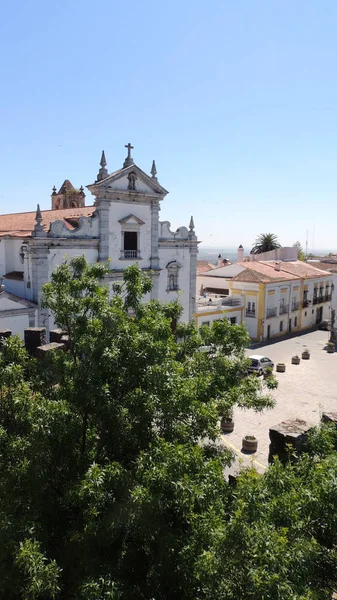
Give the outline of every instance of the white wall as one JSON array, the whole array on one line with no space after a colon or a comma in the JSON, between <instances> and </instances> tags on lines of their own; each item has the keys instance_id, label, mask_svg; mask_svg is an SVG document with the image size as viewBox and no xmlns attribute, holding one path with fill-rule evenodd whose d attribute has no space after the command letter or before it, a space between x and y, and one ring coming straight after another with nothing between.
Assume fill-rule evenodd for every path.
<instances>
[{"instance_id":1,"label":"white wall","mask_svg":"<svg viewBox=\"0 0 337 600\"><path fill-rule=\"evenodd\" d=\"M6 272L19 271L23 271L24 269L23 264L20 259L20 250L23 243L22 239L18 238L12 239L5 239L5 254L6 268Z\"/></svg>"},{"instance_id":2,"label":"white wall","mask_svg":"<svg viewBox=\"0 0 337 600\"><path fill-rule=\"evenodd\" d=\"M7 292L22 298L24 298L24 281L22 280L10 279L5 278L3 282L4 286L5 284L5 289Z\"/></svg>"},{"instance_id":3,"label":"white wall","mask_svg":"<svg viewBox=\"0 0 337 600\"><path fill-rule=\"evenodd\" d=\"M8 241L3 238L1 239L0 240L0 276L2 276L6 274L6 241Z\"/></svg>"},{"instance_id":4,"label":"white wall","mask_svg":"<svg viewBox=\"0 0 337 600\"><path fill-rule=\"evenodd\" d=\"M236 317L236 324L241 324L241 310L236 310L234 311L223 311L220 315L219 312L215 312L203 313L197 316L196 323L197 321L197 327L200 327L201 325L209 323L211 325L215 321L220 320L224 318L230 319Z\"/></svg>"},{"instance_id":5,"label":"white wall","mask_svg":"<svg viewBox=\"0 0 337 600\"><path fill-rule=\"evenodd\" d=\"M268 337L268 325L270 328L270 337L281 336L289 333L290 321L291 319L291 332L297 331L300 325L299 310L293 311L292 309L293 303L301 302L301 280L291 280L286 282L274 283L267 284L266 289L266 295L263 334L264 339ZM268 309L277 309L277 317L267 318ZM280 309L282 305L289 308L286 312L280 314ZM284 324L280 332L281 322Z\"/></svg>"},{"instance_id":6,"label":"white wall","mask_svg":"<svg viewBox=\"0 0 337 600\"><path fill-rule=\"evenodd\" d=\"M258 313L256 311L256 317L247 317L245 311L243 314L243 321L246 327L251 338L255 339L257 338L257 334L258 322L257 315Z\"/></svg>"},{"instance_id":7,"label":"white wall","mask_svg":"<svg viewBox=\"0 0 337 600\"><path fill-rule=\"evenodd\" d=\"M256 339L257 337L258 325L259 303L259 285L254 283L242 282L238 282L234 281L236 282L232 282L230 295L233 297L237 297L240 295L234 291L240 290L243 304L243 311L242 315L243 322L246 326L249 333L250 337ZM248 303L255 302L255 317L249 316L245 316L248 309Z\"/></svg>"},{"instance_id":8,"label":"white wall","mask_svg":"<svg viewBox=\"0 0 337 600\"><path fill-rule=\"evenodd\" d=\"M249 254L249 261L269 261L273 260L288 261L296 261L298 258L298 251L297 247L282 247L282 248L259 254Z\"/></svg>"},{"instance_id":9,"label":"white wall","mask_svg":"<svg viewBox=\"0 0 337 600\"><path fill-rule=\"evenodd\" d=\"M181 317L181 321L185 322L189 320L190 270L190 253L188 247L163 247L159 246L159 265L161 270L158 285L158 299L163 302L169 302L178 299L183 308L183 312ZM179 272L179 291L168 291L168 279L167 264L173 261L175 261L181 265ZM191 290L191 294L195 294L195 290Z\"/></svg>"},{"instance_id":10,"label":"white wall","mask_svg":"<svg viewBox=\"0 0 337 600\"><path fill-rule=\"evenodd\" d=\"M308 307L302 308L302 328L311 327L316 325L317 309L323 307L322 319L326 319L331 318L331 307L333 307L335 291L332 295L332 300L327 302L317 304L313 304L314 289L317 287L319 293L320 286L322 285L325 294L326 284L329 283L329 291L331 294L331 286L334 282L334 278L331 273L327 273L327 276L321 276L321 277L305 281L303 286L308 288L308 292L307 297L310 302Z\"/></svg>"},{"instance_id":11,"label":"white wall","mask_svg":"<svg viewBox=\"0 0 337 600\"><path fill-rule=\"evenodd\" d=\"M2 238L0 241L0 276L13 271L24 271L24 266L20 259L20 251L23 241L21 238Z\"/></svg>"},{"instance_id":12,"label":"white wall","mask_svg":"<svg viewBox=\"0 0 337 600\"><path fill-rule=\"evenodd\" d=\"M0 314L0 329L7 329L11 330L13 335L19 335L22 340L24 336L24 329L30 326L29 323L29 319L28 314L24 315L15 316L7 317L1 317L1 311Z\"/></svg>"},{"instance_id":13,"label":"white wall","mask_svg":"<svg viewBox=\"0 0 337 600\"><path fill-rule=\"evenodd\" d=\"M109 213L109 257L111 261L110 266L111 269L123 269L130 264L134 264L135 260L121 260L122 237L121 233L124 227L118 221L124 218L131 214L142 220L145 223L134 229L134 231L139 231L140 239L139 244L141 258L139 262L141 268L147 268L150 266L151 248L151 220L150 205L145 205L137 203L126 203L111 202ZM128 228L128 232L133 230Z\"/></svg>"},{"instance_id":14,"label":"white wall","mask_svg":"<svg viewBox=\"0 0 337 600\"><path fill-rule=\"evenodd\" d=\"M98 252L96 248L73 248L51 247L49 257L48 266L49 278L55 269L57 265L61 265L67 258L67 260L84 255L88 263L92 264L97 262Z\"/></svg>"}]
</instances>

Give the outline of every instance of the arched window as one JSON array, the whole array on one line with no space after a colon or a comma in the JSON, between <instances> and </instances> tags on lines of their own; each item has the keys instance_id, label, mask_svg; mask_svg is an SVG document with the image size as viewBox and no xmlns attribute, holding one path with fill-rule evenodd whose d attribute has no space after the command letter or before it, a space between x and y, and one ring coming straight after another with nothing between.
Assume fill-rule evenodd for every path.
<instances>
[{"instance_id":1,"label":"arched window","mask_svg":"<svg viewBox=\"0 0 337 600\"><path fill-rule=\"evenodd\" d=\"M168 263L167 268L168 277L167 282L167 291L178 291L179 289L179 270L181 267L181 265L175 261L171 261L173 262Z\"/></svg>"}]
</instances>

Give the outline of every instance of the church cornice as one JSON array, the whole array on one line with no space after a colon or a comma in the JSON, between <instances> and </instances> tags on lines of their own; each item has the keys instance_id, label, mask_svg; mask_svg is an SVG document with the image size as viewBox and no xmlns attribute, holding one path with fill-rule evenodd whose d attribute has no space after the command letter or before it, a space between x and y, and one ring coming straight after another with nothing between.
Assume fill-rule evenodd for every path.
<instances>
[{"instance_id":1,"label":"church cornice","mask_svg":"<svg viewBox=\"0 0 337 600\"><path fill-rule=\"evenodd\" d=\"M69 249L74 248L97 248L99 243L99 238L59 238L46 237L42 238L30 238L29 243L30 248L37 248L46 250L58 248Z\"/></svg>"},{"instance_id":2,"label":"church cornice","mask_svg":"<svg viewBox=\"0 0 337 600\"><path fill-rule=\"evenodd\" d=\"M147 205L154 203L159 203L164 197L163 195L157 196L143 192L125 190L111 189L99 189L95 191L87 186L96 198L94 205L97 206L97 203L101 200L107 200L111 202L118 203L135 203Z\"/></svg>"},{"instance_id":3,"label":"church cornice","mask_svg":"<svg viewBox=\"0 0 337 600\"><path fill-rule=\"evenodd\" d=\"M197 247L201 242L197 240L179 239L170 240L166 239L159 239L158 243L160 248L165 248L184 247L188 248L191 247Z\"/></svg>"}]
</instances>

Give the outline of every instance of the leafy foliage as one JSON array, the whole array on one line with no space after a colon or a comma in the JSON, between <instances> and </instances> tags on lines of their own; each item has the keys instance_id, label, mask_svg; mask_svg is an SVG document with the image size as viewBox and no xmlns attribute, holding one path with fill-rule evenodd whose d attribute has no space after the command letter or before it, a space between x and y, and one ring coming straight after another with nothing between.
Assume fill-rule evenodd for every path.
<instances>
[{"instance_id":1,"label":"leafy foliage","mask_svg":"<svg viewBox=\"0 0 337 600\"><path fill-rule=\"evenodd\" d=\"M151 281L134 266L126 270L124 282L114 286L114 294L100 284L107 272L103 265L88 266L82 257L58 268L45 288L45 305L54 312L57 324L69 334L70 352L57 354L41 366L28 357L16 338L4 343L0 352L0 597L16 600L72 599L79 600L181 599L189 600L325 598L336 581L336 459L331 454L334 433L319 432L309 441L306 457L285 468L276 461L263 478L250 469L242 474L235 488L227 484L222 472L233 460L228 450L219 443L219 417L237 405L261 410L273 404L258 378L245 376L247 365L243 352L248 336L242 327L229 325L227 320L216 322L211 329L198 331L190 324L171 325L181 310L177 303L163 305L157 301L141 302L142 297L151 287ZM199 350L205 344L212 348L210 355Z\"/></svg>"},{"instance_id":2,"label":"leafy foliage","mask_svg":"<svg viewBox=\"0 0 337 600\"><path fill-rule=\"evenodd\" d=\"M293 245L294 248L295 246L298 250L298 260L303 261L305 261L306 257L301 244L299 241L296 241Z\"/></svg>"},{"instance_id":3,"label":"leafy foliage","mask_svg":"<svg viewBox=\"0 0 337 600\"><path fill-rule=\"evenodd\" d=\"M253 247L250 253L259 254L280 248L281 247L276 234L270 233L264 233L259 235L256 239Z\"/></svg>"}]
</instances>

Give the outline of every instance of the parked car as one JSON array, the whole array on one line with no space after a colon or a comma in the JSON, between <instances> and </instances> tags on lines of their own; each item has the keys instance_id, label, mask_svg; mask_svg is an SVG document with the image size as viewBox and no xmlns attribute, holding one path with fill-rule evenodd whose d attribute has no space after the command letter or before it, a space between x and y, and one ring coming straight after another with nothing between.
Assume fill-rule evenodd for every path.
<instances>
[{"instance_id":1,"label":"parked car","mask_svg":"<svg viewBox=\"0 0 337 600\"><path fill-rule=\"evenodd\" d=\"M321 321L319 325L319 329L322 330L331 331L331 320L329 319L325 319Z\"/></svg>"},{"instance_id":2,"label":"parked car","mask_svg":"<svg viewBox=\"0 0 337 600\"><path fill-rule=\"evenodd\" d=\"M271 359L265 356L259 355L253 355L248 358L251 362L250 366L248 368L248 372L251 373L257 373L258 375L262 375L264 371L271 368L271 370L274 366L274 364L271 360Z\"/></svg>"}]
</instances>

